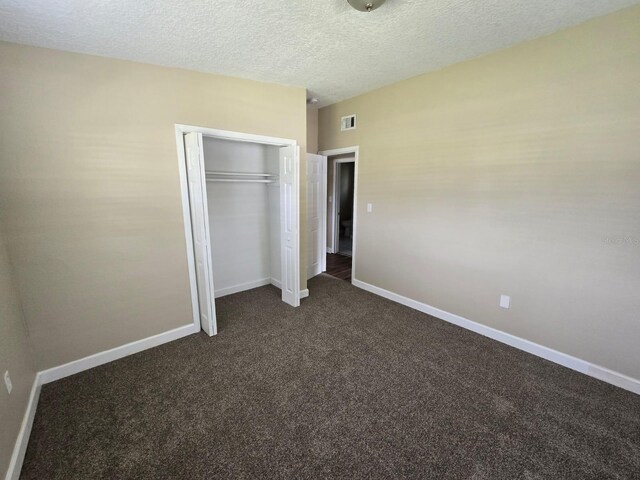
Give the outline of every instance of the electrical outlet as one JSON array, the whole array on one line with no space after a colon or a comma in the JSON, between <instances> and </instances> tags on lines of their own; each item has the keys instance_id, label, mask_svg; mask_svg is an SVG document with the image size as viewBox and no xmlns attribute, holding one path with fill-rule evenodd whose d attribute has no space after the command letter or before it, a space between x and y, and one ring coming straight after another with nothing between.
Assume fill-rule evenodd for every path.
<instances>
[{"instance_id":1,"label":"electrical outlet","mask_svg":"<svg viewBox=\"0 0 640 480\"><path fill-rule=\"evenodd\" d=\"M373 209L373 207L372 203L367 203L367 211L368 213L372 213Z\"/></svg>"},{"instance_id":2,"label":"electrical outlet","mask_svg":"<svg viewBox=\"0 0 640 480\"><path fill-rule=\"evenodd\" d=\"M508 309L510 308L510 296L505 295L501 295L500 300L500 304L499 304L501 308Z\"/></svg>"},{"instance_id":3,"label":"electrical outlet","mask_svg":"<svg viewBox=\"0 0 640 480\"><path fill-rule=\"evenodd\" d=\"M9 371L5 371L4 376L4 380L7 391L10 394L12 390L12 384L10 376Z\"/></svg>"}]
</instances>

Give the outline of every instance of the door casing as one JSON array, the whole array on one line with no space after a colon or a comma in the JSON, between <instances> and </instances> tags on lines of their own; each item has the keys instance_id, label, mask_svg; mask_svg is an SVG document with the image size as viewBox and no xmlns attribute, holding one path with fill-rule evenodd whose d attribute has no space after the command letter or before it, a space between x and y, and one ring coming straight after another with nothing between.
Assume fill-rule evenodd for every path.
<instances>
[{"instance_id":1,"label":"door casing","mask_svg":"<svg viewBox=\"0 0 640 480\"><path fill-rule=\"evenodd\" d=\"M356 252L358 224L358 189L359 167L359 146L352 146L343 148L320 151L319 154L328 158L348 154L353 154L353 159L350 158L343 161L337 158L334 162L334 167L333 183L330 187L332 190L333 200L330 208L333 230L333 252L337 252L337 244L336 235L338 230L336 224L337 213L336 188L336 167L337 163L341 163L354 162L354 199L352 235L352 284L355 277L356 265ZM325 202L325 209L328 210L329 208Z\"/></svg>"}]
</instances>

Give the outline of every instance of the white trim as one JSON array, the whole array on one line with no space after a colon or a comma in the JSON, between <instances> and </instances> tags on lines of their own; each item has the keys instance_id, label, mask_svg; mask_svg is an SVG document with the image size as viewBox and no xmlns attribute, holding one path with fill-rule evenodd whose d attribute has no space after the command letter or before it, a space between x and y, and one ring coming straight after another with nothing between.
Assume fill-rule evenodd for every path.
<instances>
[{"instance_id":1,"label":"white trim","mask_svg":"<svg viewBox=\"0 0 640 480\"><path fill-rule=\"evenodd\" d=\"M192 308L192 317L194 326L200 331L200 314L197 285L195 262L195 255L193 243L193 239L188 186L186 167L186 159L184 141L184 133L177 124L175 129L178 160L179 176L183 216L189 279Z\"/></svg>"},{"instance_id":2,"label":"white trim","mask_svg":"<svg viewBox=\"0 0 640 480\"><path fill-rule=\"evenodd\" d=\"M119 359L172 341L200 331L199 322L197 326L190 324L98 353L55 367L37 373L34 380L27 406L10 461L5 480L14 480L19 478L26 451L42 385L46 384Z\"/></svg>"},{"instance_id":3,"label":"white trim","mask_svg":"<svg viewBox=\"0 0 640 480\"><path fill-rule=\"evenodd\" d=\"M267 285L272 285L281 290L281 281L274 278L267 278L256 281L247 283L221 289L216 292L216 298L220 298L224 296L256 288ZM309 296L309 289L304 289L300 291L300 298L305 298Z\"/></svg>"},{"instance_id":4,"label":"white trim","mask_svg":"<svg viewBox=\"0 0 640 480\"><path fill-rule=\"evenodd\" d=\"M357 287L445 321L490 338L579 372L598 379L640 395L640 380L632 378L586 361L502 331L483 325L460 316L437 308L353 278L352 284Z\"/></svg>"},{"instance_id":5,"label":"white trim","mask_svg":"<svg viewBox=\"0 0 640 480\"><path fill-rule=\"evenodd\" d=\"M294 237L296 256L294 267L294 274L295 278L294 285L294 291L297 293L293 307L300 307L300 284L302 260L301 255L301 239L302 235L301 216L301 206L300 183L302 163L302 155L300 147L294 148L294 162L296 165L296 174L294 180L295 207L294 216L296 219L296 233ZM281 181L281 200L283 197L283 186ZM281 255L285 254L283 247L281 245ZM281 275L283 279L285 270L281 269ZM281 202L281 211L282 209L282 200ZM306 156L305 158L305 166L306 164ZM305 221L306 219L306 211L305 213ZM306 179L306 170L305 177ZM306 231L305 236L306 239Z\"/></svg>"},{"instance_id":6,"label":"white trim","mask_svg":"<svg viewBox=\"0 0 640 480\"><path fill-rule=\"evenodd\" d=\"M41 388L41 373L36 373L29 398L18 435L16 440L5 479L8 480L18 480L20 476L21 471L36 411Z\"/></svg>"},{"instance_id":7,"label":"white trim","mask_svg":"<svg viewBox=\"0 0 640 480\"><path fill-rule=\"evenodd\" d=\"M339 253L339 231L340 227L338 217L338 212L341 202L341 198L339 185L341 182L341 171L337 166L339 161L337 160L333 162L333 170L331 191L333 200L331 206L331 213L332 235L331 241L332 249L335 253Z\"/></svg>"},{"instance_id":8,"label":"white trim","mask_svg":"<svg viewBox=\"0 0 640 480\"><path fill-rule=\"evenodd\" d=\"M280 146L297 146L297 142L296 140L267 136L231 131L179 124L175 124L176 132L179 132L184 135L185 133L196 132L200 133L204 136L221 139L246 142Z\"/></svg>"},{"instance_id":9,"label":"white trim","mask_svg":"<svg viewBox=\"0 0 640 480\"><path fill-rule=\"evenodd\" d=\"M605 382L640 395L640 380L622 374L504 332L472 321L465 318L400 295L353 278L353 285L362 289L422 312L509 345ZM27 405L5 478L7 480L15 480L19 478L35 415L42 385L160 345L200 331L200 327L189 324L175 329L58 366L37 373L34 380ZM309 297L309 289L300 290L300 298ZM280 281L270 278L270 283L280 288Z\"/></svg>"},{"instance_id":10,"label":"white trim","mask_svg":"<svg viewBox=\"0 0 640 480\"><path fill-rule=\"evenodd\" d=\"M335 149L320 151L319 154L328 157L330 157L347 154L354 154L353 161L355 165L354 170L354 202L353 215L352 238L352 283L355 278L356 268L356 253L358 222L357 223L358 201L359 166L359 146L346 147ZM335 185L336 178L334 173L334 187L332 207L333 212L332 217L335 223L335 210L336 206ZM328 253L338 252L337 244L327 248ZM336 228L334 223L333 231L335 236ZM341 162L338 159L333 165L335 170L335 163ZM328 251L331 247L331 252ZM351 159L346 161L351 161Z\"/></svg>"},{"instance_id":11,"label":"white trim","mask_svg":"<svg viewBox=\"0 0 640 480\"><path fill-rule=\"evenodd\" d=\"M328 184L328 157L324 156L321 156L322 160L322 194L323 200L321 209L322 217L322 245L324 246L323 250L327 251L327 217L326 212L327 206ZM326 253L321 255L322 259L321 266L321 273L327 271L326 262Z\"/></svg>"},{"instance_id":12,"label":"white trim","mask_svg":"<svg viewBox=\"0 0 640 480\"><path fill-rule=\"evenodd\" d=\"M236 285L230 287L226 287L221 289L214 290L215 298L220 298L224 296L252 289L271 284L273 280L269 277L258 280Z\"/></svg>"},{"instance_id":13,"label":"white trim","mask_svg":"<svg viewBox=\"0 0 640 480\"><path fill-rule=\"evenodd\" d=\"M319 155L328 156L326 157L336 156L354 153L357 158L359 150L359 146L352 146L348 147L326 150L318 152Z\"/></svg>"},{"instance_id":14,"label":"white trim","mask_svg":"<svg viewBox=\"0 0 640 480\"><path fill-rule=\"evenodd\" d=\"M93 368L178 339L200 331L200 325L198 321L197 325L190 324L98 353L55 367L36 373L27 405L14 447L6 475L4 480L17 480L20 475L37 407L41 386ZM271 283L280 288L280 283L277 279L268 278L253 283L256 287L266 285ZM300 298L305 298L309 296L309 289L300 290ZM241 290L249 289L248 283L241 286L230 287L224 291L240 287L248 287ZM234 293L230 291L226 294Z\"/></svg>"},{"instance_id":15,"label":"white trim","mask_svg":"<svg viewBox=\"0 0 640 480\"><path fill-rule=\"evenodd\" d=\"M280 289L282 288L281 283L281 281L274 278L270 278L270 283L277 288ZM303 289L305 290L300 290L299 297L300 299L305 298L309 296L309 290L307 289Z\"/></svg>"},{"instance_id":16,"label":"white trim","mask_svg":"<svg viewBox=\"0 0 640 480\"><path fill-rule=\"evenodd\" d=\"M200 331L200 325L189 324L168 331L88 356L65 364L42 371L38 374L41 376L41 383L46 384L92 368L160 345L186 336Z\"/></svg>"},{"instance_id":17,"label":"white trim","mask_svg":"<svg viewBox=\"0 0 640 480\"><path fill-rule=\"evenodd\" d=\"M613 385L640 395L640 380L633 378L598 365L592 364L589 363L587 372L585 372L587 375Z\"/></svg>"}]
</instances>

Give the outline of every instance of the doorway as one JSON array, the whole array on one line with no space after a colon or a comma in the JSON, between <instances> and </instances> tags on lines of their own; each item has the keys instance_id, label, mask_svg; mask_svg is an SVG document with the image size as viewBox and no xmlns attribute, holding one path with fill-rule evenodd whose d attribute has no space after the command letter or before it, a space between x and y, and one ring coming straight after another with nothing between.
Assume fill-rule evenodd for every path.
<instances>
[{"instance_id":1,"label":"doorway","mask_svg":"<svg viewBox=\"0 0 640 480\"><path fill-rule=\"evenodd\" d=\"M327 203L327 238L326 273L351 283L354 277L356 252L357 212L358 146L320 152L320 154L327 157L328 172L327 179L328 188Z\"/></svg>"},{"instance_id":2,"label":"doorway","mask_svg":"<svg viewBox=\"0 0 640 480\"><path fill-rule=\"evenodd\" d=\"M335 227L334 234L336 237L333 244L337 246L335 253L350 257L352 257L353 249L353 226L355 171L355 158L348 158L346 159L336 159L334 165L334 190L335 206L334 210L335 218L334 223Z\"/></svg>"}]
</instances>

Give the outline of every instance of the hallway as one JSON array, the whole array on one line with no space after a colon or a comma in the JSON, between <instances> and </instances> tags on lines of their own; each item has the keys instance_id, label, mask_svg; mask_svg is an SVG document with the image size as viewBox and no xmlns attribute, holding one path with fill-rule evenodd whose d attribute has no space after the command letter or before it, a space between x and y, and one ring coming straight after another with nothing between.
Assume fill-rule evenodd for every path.
<instances>
[{"instance_id":1,"label":"hallway","mask_svg":"<svg viewBox=\"0 0 640 480\"><path fill-rule=\"evenodd\" d=\"M339 254L327 254L326 265L327 263L327 268L326 273L339 279L351 282L352 261L352 257Z\"/></svg>"}]
</instances>

